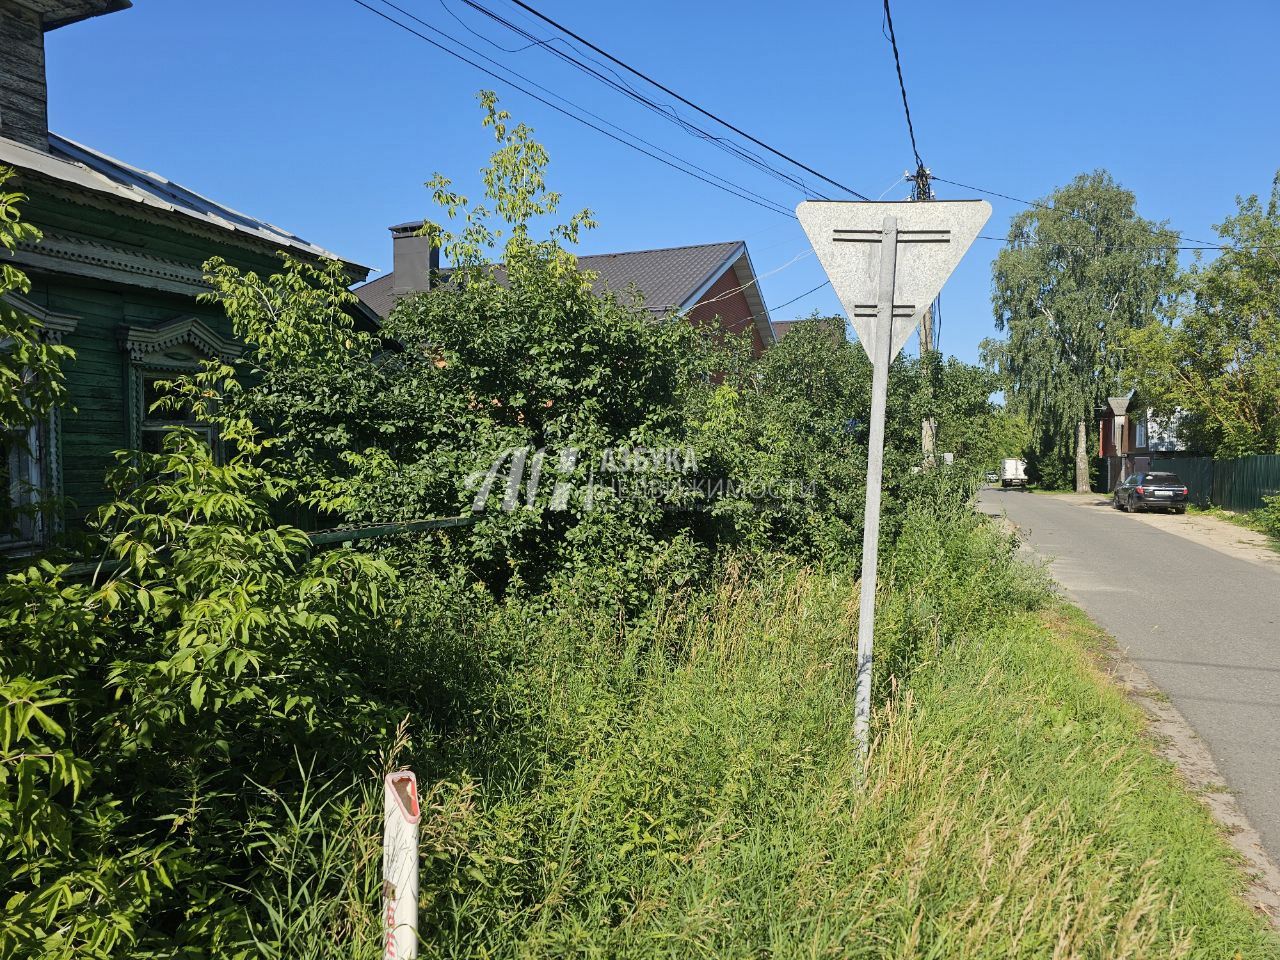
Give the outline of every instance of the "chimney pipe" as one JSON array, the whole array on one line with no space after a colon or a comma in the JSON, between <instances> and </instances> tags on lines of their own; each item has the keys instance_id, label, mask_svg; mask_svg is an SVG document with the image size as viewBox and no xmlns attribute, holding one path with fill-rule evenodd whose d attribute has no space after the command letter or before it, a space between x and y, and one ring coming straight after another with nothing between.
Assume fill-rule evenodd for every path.
<instances>
[{"instance_id":1,"label":"chimney pipe","mask_svg":"<svg viewBox=\"0 0 1280 960\"><path fill-rule=\"evenodd\" d=\"M0 136L44 152L49 150L44 36L45 30L42 14L11 0L0 0Z\"/></svg>"},{"instance_id":2,"label":"chimney pipe","mask_svg":"<svg viewBox=\"0 0 1280 960\"><path fill-rule=\"evenodd\" d=\"M421 233L425 222L419 221L397 225L390 228L393 238L393 269L392 294L397 297L430 289L431 273L440 269L439 250L432 243L432 237Z\"/></svg>"}]
</instances>

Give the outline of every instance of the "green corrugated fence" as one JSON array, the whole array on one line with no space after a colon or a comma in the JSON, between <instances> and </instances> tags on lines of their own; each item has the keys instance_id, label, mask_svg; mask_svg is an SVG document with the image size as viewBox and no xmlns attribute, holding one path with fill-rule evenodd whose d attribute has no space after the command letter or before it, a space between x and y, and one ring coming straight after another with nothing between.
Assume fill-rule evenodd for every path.
<instances>
[{"instance_id":1,"label":"green corrugated fence","mask_svg":"<svg viewBox=\"0 0 1280 960\"><path fill-rule=\"evenodd\" d=\"M1179 458L1151 458L1150 467L1151 471L1167 471L1176 473L1188 487L1192 502L1203 505L1211 504L1234 511L1248 511L1264 507L1264 497L1280 495L1280 455L1257 455L1223 461L1201 457Z\"/></svg>"}]
</instances>

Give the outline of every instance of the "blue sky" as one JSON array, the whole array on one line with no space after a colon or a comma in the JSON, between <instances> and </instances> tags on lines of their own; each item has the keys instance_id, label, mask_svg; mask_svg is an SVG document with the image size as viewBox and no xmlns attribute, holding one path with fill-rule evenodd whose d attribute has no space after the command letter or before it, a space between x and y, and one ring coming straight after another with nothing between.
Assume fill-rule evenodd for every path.
<instances>
[{"instance_id":1,"label":"blue sky","mask_svg":"<svg viewBox=\"0 0 1280 960\"><path fill-rule=\"evenodd\" d=\"M512 114L531 124L551 155L550 183L564 194L565 211L589 205L602 225L582 243L581 253L746 239L771 307L820 284L823 275L797 222L744 202L630 151L391 26L349 0L223 0L214 6L185 0L136 0L132 10L56 31L48 39L52 129L298 233L350 259L383 269L390 267L389 225L433 213L423 182L440 170L474 197L478 170L491 148L473 95L482 87L495 88ZM1274 43L1280 31L1280 5L1272 2L929 2L896 0L894 18L921 155L937 176L1027 198L1039 197L1078 173L1103 166L1137 194L1140 211L1201 240L1233 209L1236 194L1266 192L1280 162ZM872 198L904 198L901 174L913 163L879 1L761 2L538 0L540 10L742 128ZM402 7L609 121L790 209L804 197L574 71L538 46L511 54L467 31L466 26L508 49L524 43L456 0L394 0ZM989 300L990 264L1000 244L979 239L944 290L942 349L973 361L979 341L993 332ZM839 308L830 288L774 313L776 320ZM992 198L995 213L985 232L1002 236L1020 205ZM542 36L550 34L504 0L483 2ZM974 196L940 183L939 197Z\"/></svg>"}]
</instances>

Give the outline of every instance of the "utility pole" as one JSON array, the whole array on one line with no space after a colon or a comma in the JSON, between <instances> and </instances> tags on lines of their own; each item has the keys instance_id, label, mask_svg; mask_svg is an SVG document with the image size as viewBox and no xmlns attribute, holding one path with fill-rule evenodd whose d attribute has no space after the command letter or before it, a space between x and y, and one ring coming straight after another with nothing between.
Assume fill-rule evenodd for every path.
<instances>
[{"instance_id":1,"label":"utility pole","mask_svg":"<svg viewBox=\"0 0 1280 960\"><path fill-rule=\"evenodd\" d=\"M931 400L933 395L929 356L935 349L935 301L925 311L919 331L920 350L922 363L922 373L925 379L925 388ZM935 199L931 186L932 172L919 162L915 173L905 172L904 177L912 182L911 200L916 201L931 201ZM935 464L935 455L937 424L933 417L926 415L921 426L921 448L923 464L927 469Z\"/></svg>"}]
</instances>

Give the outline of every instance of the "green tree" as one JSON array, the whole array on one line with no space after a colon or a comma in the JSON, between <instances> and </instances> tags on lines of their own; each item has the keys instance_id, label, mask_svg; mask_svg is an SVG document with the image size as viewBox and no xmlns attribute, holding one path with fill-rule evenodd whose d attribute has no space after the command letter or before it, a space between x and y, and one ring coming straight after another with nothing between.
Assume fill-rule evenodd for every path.
<instances>
[{"instance_id":1,"label":"green tree","mask_svg":"<svg viewBox=\"0 0 1280 960\"><path fill-rule=\"evenodd\" d=\"M4 258L0 258L0 423L7 429L24 429L40 421L48 412L66 397L61 362L75 355L69 348L47 343L43 338L39 321L25 314L3 298L9 293L24 294L31 290L27 276ZM11 253L21 242L38 242L41 238L40 230L20 219L19 205L26 198L20 193L6 189L7 182L15 175L11 168L0 167L0 251Z\"/></svg>"},{"instance_id":2,"label":"green tree","mask_svg":"<svg viewBox=\"0 0 1280 960\"><path fill-rule=\"evenodd\" d=\"M1119 185L1102 170L1078 176L1041 203L1013 218L1007 244L993 264L993 308L997 330L1007 333L1005 340L984 342L984 357L997 370L1010 397L1027 411L1033 427L1057 451L1074 448L1076 490L1089 490L1088 426L1106 397L1119 389L1123 367L1122 334L1167 314L1176 293L1178 235L1164 225L1143 219L1136 212L1134 194Z\"/></svg>"},{"instance_id":3,"label":"green tree","mask_svg":"<svg viewBox=\"0 0 1280 960\"><path fill-rule=\"evenodd\" d=\"M1004 446L1004 434L998 425L1003 410L993 402L992 397L999 387L998 377L989 369L965 363L953 357L943 360L939 354L931 353L917 361L932 387L927 395L931 414L937 422L937 451L953 453L958 462L969 464L975 469L984 469L998 459Z\"/></svg>"},{"instance_id":4,"label":"green tree","mask_svg":"<svg viewBox=\"0 0 1280 960\"><path fill-rule=\"evenodd\" d=\"M40 241L41 235L37 228L21 220L19 210L23 195L5 188L14 173L13 169L0 167L0 536L11 532L19 525L25 511L11 502L9 492L23 481L9 474L10 451L15 448L32 456L36 451L29 449L33 431L66 396L62 362L75 356L71 349L45 340L39 321L20 310L5 298L9 294L26 294L31 287L27 276L8 261L5 255L13 251L19 243ZM23 491L22 499L39 495L40 491Z\"/></svg>"},{"instance_id":5,"label":"green tree","mask_svg":"<svg viewBox=\"0 0 1280 960\"><path fill-rule=\"evenodd\" d=\"M1215 228L1228 248L1208 264L1196 264L1188 273L1191 297L1183 301L1177 317L1154 321L1133 332L1128 339L1130 373L1159 414L1177 418L1179 434L1194 447L1211 455L1227 457L1280 452L1280 173L1265 204L1257 195L1237 199L1237 213Z\"/></svg>"}]
</instances>

